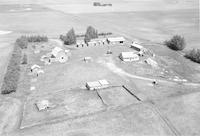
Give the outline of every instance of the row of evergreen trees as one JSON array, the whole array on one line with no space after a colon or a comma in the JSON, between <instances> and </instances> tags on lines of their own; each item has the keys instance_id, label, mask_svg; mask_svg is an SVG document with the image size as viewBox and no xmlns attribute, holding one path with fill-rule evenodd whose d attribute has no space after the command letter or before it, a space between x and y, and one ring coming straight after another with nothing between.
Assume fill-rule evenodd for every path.
<instances>
[{"instance_id":1,"label":"row of evergreen trees","mask_svg":"<svg viewBox=\"0 0 200 136\"><path fill-rule=\"evenodd\" d=\"M48 41L48 37L47 36L33 35L31 36L22 36L16 40L16 44L22 49L26 49L28 45L28 42L47 42Z\"/></svg>"},{"instance_id":2,"label":"row of evergreen trees","mask_svg":"<svg viewBox=\"0 0 200 136\"><path fill-rule=\"evenodd\" d=\"M60 35L60 39L64 42L65 45L69 45L76 44L76 37L74 29L72 27L71 31L70 29L66 35ZM86 43L90 41L92 39L98 38L98 31L94 28L91 26L87 27L87 28L86 32L84 36L84 40Z\"/></svg>"}]
</instances>

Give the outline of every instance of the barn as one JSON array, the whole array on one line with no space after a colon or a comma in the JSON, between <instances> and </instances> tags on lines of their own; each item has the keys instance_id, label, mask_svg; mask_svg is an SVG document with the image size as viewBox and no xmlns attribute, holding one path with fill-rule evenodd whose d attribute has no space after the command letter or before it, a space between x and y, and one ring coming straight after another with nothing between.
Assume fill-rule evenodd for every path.
<instances>
[{"instance_id":1,"label":"barn","mask_svg":"<svg viewBox=\"0 0 200 136\"><path fill-rule=\"evenodd\" d=\"M138 61L139 60L139 56L133 52L122 52L119 57L120 57L121 60L127 62Z\"/></svg>"},{"instance_id":2,"label":"barn","mask_svg":"<svg viewBox=\"0 0 200 136\"><path fill-rule=\"evenodd\" d=\"M107 38L108 43L114 45L118 44L123 45L125 41L125 38L123 37L109 37L111 38Z\"/></svg>"}]
</instances>

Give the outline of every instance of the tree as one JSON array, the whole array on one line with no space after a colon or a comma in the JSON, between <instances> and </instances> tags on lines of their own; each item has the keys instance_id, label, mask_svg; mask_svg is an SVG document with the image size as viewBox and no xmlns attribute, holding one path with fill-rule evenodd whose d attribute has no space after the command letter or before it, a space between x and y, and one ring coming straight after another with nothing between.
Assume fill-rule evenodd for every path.
<instances>
[{"instance_id":1,"label":"tree","mask_svg":"<svg viewBox=\"0 0 200 136\"><path fill-rule=\"evenodd\" d=\"M187 53L186 53L185 57L195 62L200 63L200 49L194 49L192 50Z\"/></svg>"},{"instance_id":2,"label":"tree","mask_svg":"<svg viewBox=\"0 0 200 136\"><path fill-rule=\"evenodd\" d=\"M165 45L166 45L170 48L177 51L178 50L183 50L185 48L186 44L184 37L178 36L180 35L176 35L172 37L171 40L167 41L165 41Z\"/></svg>"},{"instance_id":3,"label":"tree","mask_svg":"<svg viewBox=\"0 0 200 136\"><path fill-rule=\"evenodd\" d=\"M22 36L16 40L16 44L22 49L26 49L28 45L28 41L26 37L24 36Z\"/></svg>"},{"instance_id":4,"label":"tree","mask_svg":"<svg viewBox=\"0 0 200 136\"><path fill-rule=\"evenodd\" d=\"M87 27L87 28L84 40L86 43L90 41L92 39L98 38L98 31L94 28L91 26Z\"/></svg>"},{"instance_id":5,"label":"tree","mask_svg":"<svg viewBox=\"0 0 200 136\"><path fill-rule=\"evenodd\" d=\"M75 44L76 44L76 36L73 28L70 30L69 30L67 34L65 35L67 36L60 36L60 39L64 41L64 44L68 45Z\"/></svg>"}]
</instances>

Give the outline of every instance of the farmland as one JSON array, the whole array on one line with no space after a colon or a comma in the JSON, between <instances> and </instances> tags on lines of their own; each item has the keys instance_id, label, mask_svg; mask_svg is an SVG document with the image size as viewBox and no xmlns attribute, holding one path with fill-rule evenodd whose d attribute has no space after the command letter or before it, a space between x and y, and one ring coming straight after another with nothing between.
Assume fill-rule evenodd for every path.
<instances>
[{"instance_id":1,"label":"farmland","mask_svg":"<svg viewBox=\"0 0 200 136\"><path fill-rule=\"evenodd\" d=\"M23 51L28 55L28 65L21 66L21 74L17 92L12 94L0 96L0 134L15 136L37 135L69 135L73 136L78 135L164 135L200 135L198 126L199 122L199 97L200 65L183 58L182 53L192 48L199 48L199 23L198 2L194 0L187 1L159 0L144 1L116 0L110 0L105 3L112 3L113 7L102 7L94 8L90 0L82 1L78 0L72 1L60 1L46 0L42 1L24 0L1 0L0 6L0 31L10 31L11 33L0 35L0 85L7 67L14 43L15 39L22 35L47 35L50 41L42 43L31 43L28 49ZM48 53L56 46L60 46L57 41L60 34L64 34L73 27L77 34L84 34L88 25L94 26L100 32L112 32L114 36L122 36L126 38L127 42L124 46L93 46L76 48L64 46L63 48L70 51L71 55L68 61L64 63L57 62L47 65L40 61L41 56ZM139 61L128 63L122 62L119 58L120 52L133 51L129 44L134 40L138 40L146 48L156 54L154 59L158 64L158 68L153 68L144 62L149 56L141 57ZM182 35L186 38L187 46L183 52L175 52L162 45L162 42L176 34ZM96 91L90 91L85 88L85 82L101 80L106 79L112 87ZM44 111L38 111L35 104L36 102L46 99L54 103L57 107ZM30 72L30 67L35 64L40 65L45 72L37 77ZM42 49L39 53L35 53L32 45L48 47ZM92 57L91 62L85 62L83 57ZM158 81L158 85L153 85L152 80ZM185 82L174 80L178 78L186 80ZM107 54L108 49L112 50L112 54ZM35 90L30 88L35 86Z\"/></svg>"}]
</instances>

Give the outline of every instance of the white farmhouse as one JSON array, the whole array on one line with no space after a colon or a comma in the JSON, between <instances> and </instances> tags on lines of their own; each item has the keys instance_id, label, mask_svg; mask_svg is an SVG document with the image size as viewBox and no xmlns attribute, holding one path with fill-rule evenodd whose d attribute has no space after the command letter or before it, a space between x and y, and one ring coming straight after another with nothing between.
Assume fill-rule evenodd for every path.
<instances>
[{"instance_id":1,"label":"white farmhouse","mask_svg":"<svg viewBox=\"0 0 200 136\"><path fill-rule=\"evenodd\" d=\"M67 56L65 51L61 48L60 47L57 47L53 48L53 49L51 53L52 54L51 58L54 58L58 61L62 63L66 62L68 60L68 56Z\"/></svg>"}]
</instances>

